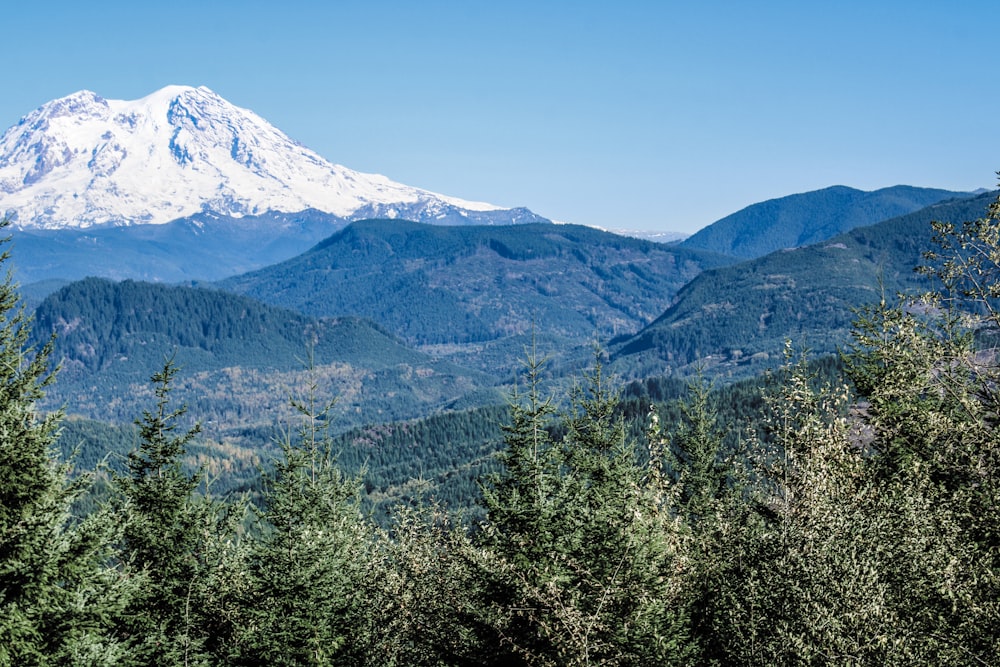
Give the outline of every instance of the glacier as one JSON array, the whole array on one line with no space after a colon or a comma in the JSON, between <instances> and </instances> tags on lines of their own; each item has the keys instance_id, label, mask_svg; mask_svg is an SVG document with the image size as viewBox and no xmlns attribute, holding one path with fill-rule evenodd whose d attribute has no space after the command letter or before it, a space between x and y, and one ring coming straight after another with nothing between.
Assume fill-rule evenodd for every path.
<instances>
[{"instance_id":1,"label":"glacier","mask_svg":"<svg viewBox=\"0 0 1000 667\"><path fill-rule=\"evenodd\" d=\"M204 214L237 218L275 212L321 211L349 221L369 217L390 216L440 224L505 224L546 220L524 208L509 209L482 202L467 201L396 183L382 175L358 172L331 162L292 139L252 111L231 104L208 88L170 85L140 99L131 101L106 99L86 89L46 103L0 135L0 211L18 228L48 230L163 223Z\"/></svg>"}]
</instances>

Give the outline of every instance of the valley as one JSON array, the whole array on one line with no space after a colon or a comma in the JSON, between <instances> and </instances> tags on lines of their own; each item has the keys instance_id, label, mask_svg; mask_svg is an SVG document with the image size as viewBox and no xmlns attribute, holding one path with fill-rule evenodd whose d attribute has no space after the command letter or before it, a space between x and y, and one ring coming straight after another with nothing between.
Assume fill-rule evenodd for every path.
<instances>
[{"instance_id":1,"label":"valley","mask_svg":"<svg viewBox=\"0 0 1000 667\"><path fill-rule=\"evenodd\" d=\"M617 383L642 387L669 379L676 388L656 398L663 409L683 396L689 379L700 373L723 391L739 379L752 382L780 364L786 339L819 359L847 346L856 309L896 293L927 289L930 284L913 271L928 240L931 219L971 220L990 203L992 193L953 199L808 245L745 260L623 237L573 225L437 226L394 220L352 222L296 257L215 283L188 281L180 285L92 278L71 282L44 297L34 313L36 347L55 334L54 356L62 367L42 406L68 410L65 448L84 447L84 461L100 461L101 441L85 432L127 428L151 399L149 371L169 357L181 367L174 391L204 433L189 462L215 472L218 490L254 487L257 465L268 462L295 415L288 401L312 388L336 402L331 423L345 467L363 473L374 507L413 496L412 480L422 479L421 493L435 494L455 507L474 508L479 480L501 446L507 396L520 385L527 351L546 359L544 382L559 403L567 401L578 373L592 362L594 344L605 350L607 369ZM646 409L635 408L629 419L643 420Z\"/></svg>"}]
</instances>

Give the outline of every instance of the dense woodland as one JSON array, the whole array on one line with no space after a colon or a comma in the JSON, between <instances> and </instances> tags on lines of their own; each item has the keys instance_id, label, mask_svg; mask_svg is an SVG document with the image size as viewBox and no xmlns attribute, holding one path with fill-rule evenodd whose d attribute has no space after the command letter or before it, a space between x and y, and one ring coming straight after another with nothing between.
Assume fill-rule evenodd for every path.
<instances>
[{"instance_id":1,"label":"dense woodland","mask_svg":"<svg viewBox=\"0 0 1000 667\"><path fill-rule=\"evenodd\" d=\"M72 414L105 421L129 423L150 395L148 384L149 369L161 365L166 353L187 371L176 383L177 394L202 420L213 423L212 434L224 437L224 429L273 424L275 416L285 413L288 396L307 384L303 372L311 356L327 363L315 366L316 381L340 398L339 420L346 429L366 419L399 420L420 416L482 387L486 378L482 373L443 362L411 349L372 322L351 316L320 320L219 290L91 278L68 284L47 297L36 309L31 343L39 347L55 332L54 358L61 364L60 380L43 403L44 407L68 405Z\"/></svg>"},{"instance_id":2,"label":"dense woodland","mask_svg":"<svg viewBox=\"0 0 1000 667\"><path fill-rule=\"evenodd\" d=\"M569 340L587 339L596 333L605 338L635 329L662 312L678 289L703 270L732 262L736 259L698 250L624 237L581 226L544 224L445 227L398 220L367 220L354 223L299 256L268 267L218 282L219 287L313 316L331 316L346 312L370 318L411 344L464 344L482 342L525 331L533 323L540 331Z\"/></svg>"},{"instance_id":3,"label":"dense woodland","mask_svg":"<svg viewBox=\"0 0 1000 667\"><path fill-rule=\"evenodd\" d=\"M839 363L814 365L788 345L785 362L760 394L736 393L748 408L717 404L708 382L695 380L683 390L669 380L617 387L606 376L599 353L564 407L546 389L543 359L529 352L522 382L500 415L501 454L479 472L480 514L456 518L417 488L377 522L360 475L344 471L336 457L343 448L330 430L333 403L315 382L291 404L299 426L277 440L274 460L254 494L222 498L212 492L205 470L181 465L199 435L171 394L179 373L170 359L153 371L148 409L137 417L136 443L116 470L82 473L55 453L63 414L41 412L36 406L57 375L50 364L51 343L31 345L30 322L9 279L0 289L0 665L617 665L996 664L1000 649L1000 362L993 347L1000 324L1000 199L984 218L962 225L936 224L937 242L924 270L936 288L924 296L878 300L855 316L852 341ZM77 502L99 481L102 501L83 512ZM393 434L356 432L370 444Z\"/></svg>"},{"instance_id":4,"label":"dense woodland","mask_svg":"<svg viewBox=\"0 0 1000 667\"><path fill-rule=\"evenodd\" d=\"M967 197L973 194L943 190L900 185L867 192L843 186L834 186L811 192L796 194L755 204L711 224L684 240L681 245L745 259L759 258L779 250L819 243L859 227L864 227L921 210L943 201Z\"/></svg>"},{"instance_id":5,"label":"dense woodland","mask_svg":"<svg viewBox=\"0 0 1000 667\"><path fill-rule=\"evenodd\" d=\"M898 292L915 293L936 288L932 281L912 270L926 249L932 220L970 220L980 217L996 196L995 192L945 202L850 231L804 247L793 246L743 263L706 270L682 288L673 304L651 324L613 348L614 369L643 377L666 367L677 369L704 362L710 356L716 374L723 370L741 375L769 366L787 338L817 353L832 354L850 337L855 308ZM833 209L819 209L817 217L833 217Z\"/></svg>"}]
</instances>

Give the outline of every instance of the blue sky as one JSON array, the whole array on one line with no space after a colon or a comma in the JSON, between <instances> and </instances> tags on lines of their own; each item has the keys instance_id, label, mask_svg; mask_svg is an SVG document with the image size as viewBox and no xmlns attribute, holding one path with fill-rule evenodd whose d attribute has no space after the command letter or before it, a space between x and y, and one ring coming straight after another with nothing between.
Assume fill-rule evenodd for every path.
<instances>
[{"instance_id":1,"label":"blue sky","mask_svg":"<svg viewBox=\"0 0 1000 667\"><path fill-rule=\"evenodd\" d=\"M137 99L167 84L205 85L237 105L249 108L331 161L453 196L531 209L552 219L615 228L693 231L751 203L838 184L869 190L901 183L963 190L995 186L1000 163L1000 89L994 53L995 5L984 1L924 2L699 2L478 2L336 2L95 2L36 2L5 9L0 126L6 128L44 102L84 88L114 99Z\"/></svg>"}]
</instances>

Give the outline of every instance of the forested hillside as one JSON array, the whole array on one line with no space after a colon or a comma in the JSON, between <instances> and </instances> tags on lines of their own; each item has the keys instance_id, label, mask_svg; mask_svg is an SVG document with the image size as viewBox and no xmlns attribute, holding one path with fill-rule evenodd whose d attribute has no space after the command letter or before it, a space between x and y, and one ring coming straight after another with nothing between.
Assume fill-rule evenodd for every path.
<instances>
[{"instance_id":1,"label":"forested hillside","mask_svg":"<svg viewBox=\"0 0 1000 667\"><path fill-rule=\"evenodd\" d=\"M482 416L357 431L348 437L382 466L386 451L466 437L482 442L481 511L473 525L446 514L419 482L398 492L390 464L382 487L342 469L331 425L336 405L317 374L307 375L292 396L293 427L282 431L251 502L212 495L205 469L183 466L204 437L177 401L178 368L168 360L152 373L134 431L135 442L115 475L98 477L108 502L95 507L78 502L94 478L70 472L54 452L63 415L39 411L38 402L60 382L50 374L52 347L30 347L31 325L9 280L0 284L0 593L0 665L587 665L994 664L1000 652L1000 401L1000 365L990 333L1000 330L1000 316L992 306L1000 279L1000 198L984 217L964 225L936 224L937 240L925 274L937 291L874 303L857 312L842 363L811 364L788 345L764 392L741 384L717 407L708 383L695 379L683 392L676 378L648 380L623 392L607 374L600 352L563 403L549 388L544 362L529 349L522 379L500 417L501 452L486 466L496 436ZM378 526L363 499L365 490L404 500ZM439 466L456 453L444 447L425 454L428 465ZM682 399L664 412L646 401Z\"/></svg>"},{"instance_id":2,"label":"forested hillside","mask_svg":"<svg viewBox=\"0 0 1000 667\"><path fill-rule=\"evenodd\" d=\"M526 333L531 329L575 343L636 331L659 315L680 287L703 270L731 261L708 253L685 250L572 225L531 224L512 227L440 227L395 220L372 220L352 224L301 256L265 269L219 282L221 287L313 316L359 315L370 319L414 344L459 344L478 343Z\"/></svg>"},{"instance_id":3,"label":"forested hillside","mask_svg":"<svg viewBox=\"0 0 1000 667\"><path fill-rule=\"evenodd\" d=\"M866 226L907 214L949 199L970 197L972 193L906 186L896 186L869 192L843 186L835 186L816 191L792 195L755 204L711 224L684 240L681 247L705 250L744 259L754 259L775 251L819 243L857 227Z\"/></svg>"},{"instance_id":4,"label":"forested hillside","mask_svg":"<svg viewBox=\"0 0 1000 667\"><path fill-rule=\"evenodd\" d=\"M713 368L713 373L744 375L758 372L778 359L786 338L819 354L830 353L847 343L855 309L902 291L930 288L930 283L914 271L933 236L930 222L936 219L957 221L974 219L985 210L996 193L965 199L949 201L867 227L861 227L818 244L776 252L759 259L706 271L681 290L672 306L644 330L612 347L616 370L632 378L678 369L694 363Z\"/></svg>"},{"instance_id":5,"label":"forested hillside","mask_svg":"<svg viewBox=\"0 0 1000 667\"><path fill-rule=\"evenodd\" d=\"M352 317L318 320L223 291L128 281L118 283L96 277L67 285L47 298L36 310L33 341L39 345L55 332L54 356L62 365L60 382L50 393L46 406L67 405L72 412L94 419L129 422L147 393L148 372L170 357L185 370L175 389L201 421L211 422L214 432L221 437L228 429L266 421L286 412L287 397L303 384L310 363L325 389L338 397L342 426L423 416L493 384L485 375L434 360L409 348L371 322Z\"/></svg>"}]
</instances>

